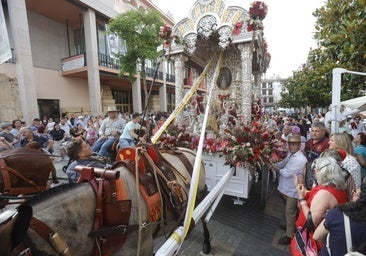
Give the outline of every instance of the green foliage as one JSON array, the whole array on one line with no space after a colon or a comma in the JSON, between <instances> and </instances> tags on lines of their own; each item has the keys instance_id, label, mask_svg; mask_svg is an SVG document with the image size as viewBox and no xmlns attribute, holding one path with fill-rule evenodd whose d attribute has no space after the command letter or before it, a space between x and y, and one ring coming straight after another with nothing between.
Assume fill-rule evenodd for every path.
<instances>
[{"instance_id":1,"label":"green foliage","mask_svg":"<svg viewBox=\"0 0 366 256\"><path fill-rule=\"evenodd\" d=\"M164 24L158 12L154 11L138 10L132 10L119 15L109 23L109 29L108 33L116 34L120 38L124 39L126 43L127 52L125 55L121 54L117 54L121 64L121 73L128 73L128 77L131 82L135 80L135 76L137 72L137 67L140 66L142 75L145 75L144 65L146 60L156 60L158 56L156 49L162 42L159 36L160 27Z\"/></svg>"},{"instance_id":2,"label":"green foliage","mask_svg":"<svg viewBox=\"0 0 366 256\"><path fill-rule=\"evenodd\" d=\"M307 106L320 107L329 106L331 102L332 78L332 69L338 67L360 72L366 72L366 0L328 0L323 7L316 10L313 14L317 19L314 38L318 41L318 48L310 51L308 57L307 62L301 70L294 72L292 77L288 79L284 86L286 91L282 93L283 98L281 102L281 106L293 107L309 105ZM341 90L342 100L358 97L363 94L359 91L366 89L365 77L356 75L344 74L342 80L342 86Z\"/></svg>"}]
</instances>

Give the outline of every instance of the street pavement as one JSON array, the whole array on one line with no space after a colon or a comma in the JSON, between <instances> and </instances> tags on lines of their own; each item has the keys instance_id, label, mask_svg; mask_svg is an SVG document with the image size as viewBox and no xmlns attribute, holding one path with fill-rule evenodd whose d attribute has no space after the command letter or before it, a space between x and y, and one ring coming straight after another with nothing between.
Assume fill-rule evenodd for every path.
<instances>
[{"instance_id":1,"label":"street pavement","mask_svg":"<svg viewBox=\"0 0 366 256\"><path fill-rule=\"evenodd\" d=\"M261 194L260 182L253 184L248 199L244 199L244 205L235 205L232 197L224 195L216 210L208 224L210 232L212 250L209 255L230 256L285 256L289 255L289 246L278 245L276 241L286 233L279 229L279 223L284 211L284 205L276 188L277 184L270 181L269 192L265 207L260 202ZM179 253L180 256L187 256L206 255L202 253L203 235L202 224L199 222L196 227L187 237L183 243ZM54 162L60 182L67 183L66 174L62 171L62 167L67 164L67 160L55 161ZM165 238L160 238L155 241L155 246L156 250L165 242Z\"/></svg>"}]
</instances>

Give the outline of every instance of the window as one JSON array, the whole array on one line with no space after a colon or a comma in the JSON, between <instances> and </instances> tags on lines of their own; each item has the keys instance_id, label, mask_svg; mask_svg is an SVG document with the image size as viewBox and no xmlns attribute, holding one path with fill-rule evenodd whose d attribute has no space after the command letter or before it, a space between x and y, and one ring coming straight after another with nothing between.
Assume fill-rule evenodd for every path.
<instances>
[{"instance_id":1,"label":"window","mask_svg":"<svg viewBox=\"0 0 366 256\"><path fill-rule=\"evenodd\" d=\"M105 26L103 25L98 25L98 41L99 53L106 54L104 55L109 55L109 50L107 44L107 40L105 30L106 32Z\"/></svg>"},{"instance_id":2,"label":"window","mask_svg":"<svg viewBox=\"0 0 366 256\"><path fill-rule=\"evenodd\" d=\"M274 101L273 102L273 97L269 97L268 100L269 103L273 103Z\"/></svg>"},{"instance_id":3,"label":"window","mask_svg":"<svg viewBox=\"0 0 366 256\"><path fill-rule=\"evenodd\" d=\"M74 39L75 55L82 54L80 53L85 53L85 45L84 34L84 30L82 29L77 29L79 30L74 30Z\"/></svg>"},{"instance_id":4,"label":"window","mask_svg":"<svg viewBox=\"0 0 366 256\"><path fill-rule=\"evenodd\" d=\"M168 112L172 112L175 108L175 95L173 94L167 94L167 110Z\"/></svg>"},{"instance_id":5,"label":"window","mask_svg":"<svg viewBox=\"0 0 366 256\"><path fill-rule=\"evenodd\" d=\"M264 90L266 89L262 90L262 95L266 95L266 90Z\"/></svg>"},{"instance_id":6,"label":"window","mask_svg":"<svg viewBox=\"0 0 366 256\"><path fill-rule=\"evenodd\" d=\"M132 111L132 92L130 91L113 88L112 89L112 94L114 99L116 103L117 108L120 112L125 113L131 113Z\"/></svg>"}]
</instances>

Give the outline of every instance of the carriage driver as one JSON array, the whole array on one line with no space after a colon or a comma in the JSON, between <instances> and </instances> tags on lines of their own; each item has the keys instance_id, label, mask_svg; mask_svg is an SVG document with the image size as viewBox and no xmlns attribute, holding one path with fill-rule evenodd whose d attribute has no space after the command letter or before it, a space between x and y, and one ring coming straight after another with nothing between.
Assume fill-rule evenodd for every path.
<instances>
[{"instance_id":1,"label":"carriage driver","mask_svg":"<svg viewBox=\"0 0 366 256\"><path fill-rule=\"evenodd\" d=\"M79 176L80 178L80 173L79 173L75 171L75 167L78 165L93 167L105 168L107 166L106 165L94 159L91 159L91 157L94 153L91 149L89 145L83 140L79 139L75 139L67 144L67 153L70 159L71 160L75 160L67 167L66 174L67 174L69 183L77 183Z\"/></svg>"}]
</instances>

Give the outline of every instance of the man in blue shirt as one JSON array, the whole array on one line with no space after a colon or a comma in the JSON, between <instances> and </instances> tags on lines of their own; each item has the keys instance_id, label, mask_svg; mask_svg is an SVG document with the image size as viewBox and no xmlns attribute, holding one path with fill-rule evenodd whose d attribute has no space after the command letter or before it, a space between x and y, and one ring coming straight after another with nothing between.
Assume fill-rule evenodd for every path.
<instances>
[{"instance_id":1,"label":"man in blue shirt","mask_svg":"<svg viewBox=\"0 0 366 256\"><path fill-rule=\"evenodd\" d=\"M45 137L42 137L34 134L33 131L32 127L25 127L21 128L20 132L23 136L21 140L20 141L20 146L22 147L26 147L30 142L38 144L40 146L37 148L42 148L48 152L49 152L52 147L53 143L53 141Z\"/></svg>"}]
</instances>

